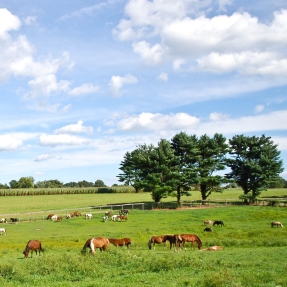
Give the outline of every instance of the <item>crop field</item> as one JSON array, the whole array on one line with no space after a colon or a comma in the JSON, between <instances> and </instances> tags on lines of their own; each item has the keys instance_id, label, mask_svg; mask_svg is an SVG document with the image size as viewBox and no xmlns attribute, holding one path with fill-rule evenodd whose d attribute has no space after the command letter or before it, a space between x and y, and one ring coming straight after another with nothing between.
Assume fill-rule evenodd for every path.
<instances>
[{"instance_id":1,"label":"crop field","mask_svg":"<svg viewBox=\"0 0 287 287\"><path fill-rule=\"evenodd\" d=\"M6 228L7 234L0 236L0 285L10 287L21 286L47 286L51 287L70 286L90 287L95 286L205 286L259 286L270 287L287 286L287 230L287 207L260 206L232 206L216 208L193 208L154 210L131 210L127 222L102 222L103 213L95 213L90 221L81 216L57 222L47 220L1 224L1 228ZM152 201L149 194L83 194L79 195L68 195L1 197L1 213L36 211L82 207L93 205L102 205L114 203L143 202ZM188 244L188 249L178 252L170 251L168 246L159 245L153 250L148 250L147 243L152 235L172 234L193 233L200 237L204 248L216 245L222 246L223 251L198 251L196 244L193 249ZM103 252L97 251L95 255L90 254L82 255L81 250L89 237L121 238L128 237L132 239L131 251L127 253L127 248L110 245L108 250ZM37 239L41 241L45 252L40 256L24 259L23 251L29 239ZM225 227L213 227L213 233L203 232L205 219L224 221ZM269 196L283 197L287 192L279 190L272 193L268 192ZM270 227L271 221L282 221L284 228ZM227 198L233 194L227 194Z\"/></svg>"}]
</instances>

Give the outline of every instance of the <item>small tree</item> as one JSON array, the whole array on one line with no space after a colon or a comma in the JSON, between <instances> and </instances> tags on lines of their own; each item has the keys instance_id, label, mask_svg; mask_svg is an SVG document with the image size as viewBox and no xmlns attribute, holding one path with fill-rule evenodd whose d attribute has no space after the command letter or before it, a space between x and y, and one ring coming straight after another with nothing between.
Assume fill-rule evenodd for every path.
<instances>
[{"instance_id":1,"label":"small tree","mask_svg":"<svg viewBox=\"0 0 287 287\"><path fill-rule=\"evenodd\" d=\"M21 177L18 182L18 188L33 188L34 186L34 178L32 177Z\"/></svg>"},{"instance_id":2,"label":"small tree","mask_svg":"<svg viewBox=\"0 0 287 287\"><path fill-rule=\"evenodd\" d=\"M97 181L96 179L94 186L97 187L106 187L106 186L103 181L98 179Z\"/></svg>"},{"instance_id":3,"label":"small tree","mask_svg":"<svg viewBox=\"0 0 287 287\"><path fill-rule=\"evenodd\" d=\"M271 137L267 137L263 135L259 137L254 136L250 137L242 135L237 135L228 141L231 147L231 158L227 160L227 165L232 171L225 176L229 179L233 179L243 190L244 194L242 197L245 203L252 202L260 195L262 190L266 190L269 185L277 181L279 175L283 170L283 163L280 157L280 151L278 151L277 147L271 139Z\"/></svg>"}]
</instances>

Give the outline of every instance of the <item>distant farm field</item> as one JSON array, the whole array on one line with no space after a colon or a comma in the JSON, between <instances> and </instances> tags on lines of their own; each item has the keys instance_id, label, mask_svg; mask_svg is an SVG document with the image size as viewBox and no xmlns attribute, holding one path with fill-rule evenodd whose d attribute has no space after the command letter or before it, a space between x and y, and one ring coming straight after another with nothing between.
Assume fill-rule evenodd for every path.
<instances>
[{"instance_id":1,"label":"distant farm field","mask_svg":"<svg viewBox=\"0 0 287 287\"><path fill-rule=\"evenodd\" d=\"M61 222L53 222L49 220L2 224L0 226L6 228L8 234L0 236L0 285L9 287L22 286L81 286L153 286L266 286L286 286L287 259L287 207L247 206L231 206L216 208L199 208L163 210L132 210L126 222L102 222L103 213L96 213L91 220L87 220L82 216L77 218L65 219ZM142 193L138 194L55 195L49 196L0 197L1 205L6 213L58 209L82 207L93 205L103 205L115 203L146 202L151 200L150 194ZM200 237L205 248L215 245L223 246L223 251L198 251L197 247L176 253L161 245L157 245L155 250L148 250L147 245L148 239L153 235L171 234L169 233L194 233ZM129 237L133 240L130 253L124 247L117 249L111 245L107 252L98 252L94 255L81 255L81 250L87 238L100 236L121 238ZM29 239L40 239L46 252L39 257L24 259L22 253ZM224 221L225 227L213 227L213 233L205 233L203 222L207 219ZM268 191L268 196L284 197L284 190ZM283 222L284 228L271 227L270 223L275 220ZM239 196L241 191L232 190L227 198L238 192L235 197Z\"/></svg>"}]
</instances>

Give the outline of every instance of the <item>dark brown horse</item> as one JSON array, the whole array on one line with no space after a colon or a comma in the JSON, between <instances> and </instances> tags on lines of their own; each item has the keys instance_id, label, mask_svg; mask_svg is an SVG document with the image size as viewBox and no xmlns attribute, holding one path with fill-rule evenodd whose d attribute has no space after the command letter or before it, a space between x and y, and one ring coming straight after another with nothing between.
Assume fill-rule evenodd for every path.
<instances>
[{"instance_id":1,"label":"dark brown horse","mask_svg":"<svg viewBox=\"0 0 287 287\"><path fill-rule=\"evenodd\" d=\"M100 251L107 250L109 246L109 240L107 238L101 237L97 237L99 238L89 238L86 242L81 252L82 252L82 254L86 253L86 248L90 248L91 251L94 255L96 252L96 248L100 249Z\"/></svg>"},{"instance_id":2,"label":"dark brown horse","mask_svg":"<svg viewBox=\"0 0 287 287\"><path fill-rule=\"evenodd\" d=\"M131 243L132 243L130 238L117 239L113 238L109 238L109 240L108 238L109 242L113 244L118 248L118 246L127 246L128 251L129 253Z\"/></svg>"},{"instance_id":3,"label":"dark brown horse","mask_svg":"<svg viewBox=\"0 0 287 287\"><path fill-rule=\"evenodd\" d=\"M42 250L41 242L37 240L29 240L27 244L25 249L23 253L24 254L24 258L27 258L29 254L29 251L31 251L31 259L32 257L33 252L35 249L36 255L37 257L37 251L39 251L39 257L41 251L44 252L43 248Z\"/></svg>"},{"instance_id":4,"label":"dark brown horse","mask_svg":"<svg viewBox=\"0 0 287 287\"><path fill-rule=\"evenodd\" d=\"M182 245L186 250L185 246L186 242L191 242L191 248L193 248L194 242L196 242L198 246L199 251L202 247L202 243L200 239L197 235L193 234L182 234L180 235L182 239Z\"/></svg>"},{"instance_id":5,"label":"dark brown horse","mask_svg":"<svg viewBox=\"0 0 287 287\"><path fill-rule=\"evenodd\" d=\"M166 235L158 236L155 235L151 237L148 242L148 246L151 251L153 245L153 249L155 249L155 244L159 244L164 243L164 245L166 245L166 241L165 236Z\"/></svg>"},{"instance_id":6,"label":"dark brown horse","mask_svg":"<svg viewBox=\"0 0 287 287\"><path fill-rule=\"evenodd\" d=\"M170 243L170 252L173 246L174 247L174 251L177 252L178 252L179 248L180 247L182 243L182 239L181 235L175 234L167 234L169 235L165 235L165 241L169 241Z\"/></svg>"}]
</instances>

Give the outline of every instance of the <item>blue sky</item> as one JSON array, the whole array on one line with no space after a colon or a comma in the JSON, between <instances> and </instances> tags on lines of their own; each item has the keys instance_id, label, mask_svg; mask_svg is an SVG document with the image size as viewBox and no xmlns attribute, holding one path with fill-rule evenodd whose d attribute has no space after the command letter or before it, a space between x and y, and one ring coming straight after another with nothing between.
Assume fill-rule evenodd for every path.
<instances>
[{"instance_id":1,"label":"blue sky","mask_svg":"<svg viewBox=\"0 0 287 287\"><path fill-rule=\"evenodd\" d=\"M227 139L238 134L271 136L281 152L285 170L281 175L287 179L287 2L283 0L243 1L221 0L133 0L83 1L28 0L19 2L15 0L0 0L0 90L1 94L0 117L0 183L5 184L24 176L32 176L37 181L56 179L65 182L85 180L93 182L101 178L108 186L118 182L119 165L125 153L134 150L138 144L157 144L161 138L171 139L174 135L182 131L200 136L205 133L212 136L217 132L223 134Z\"/></svg>"}]
</instances>

